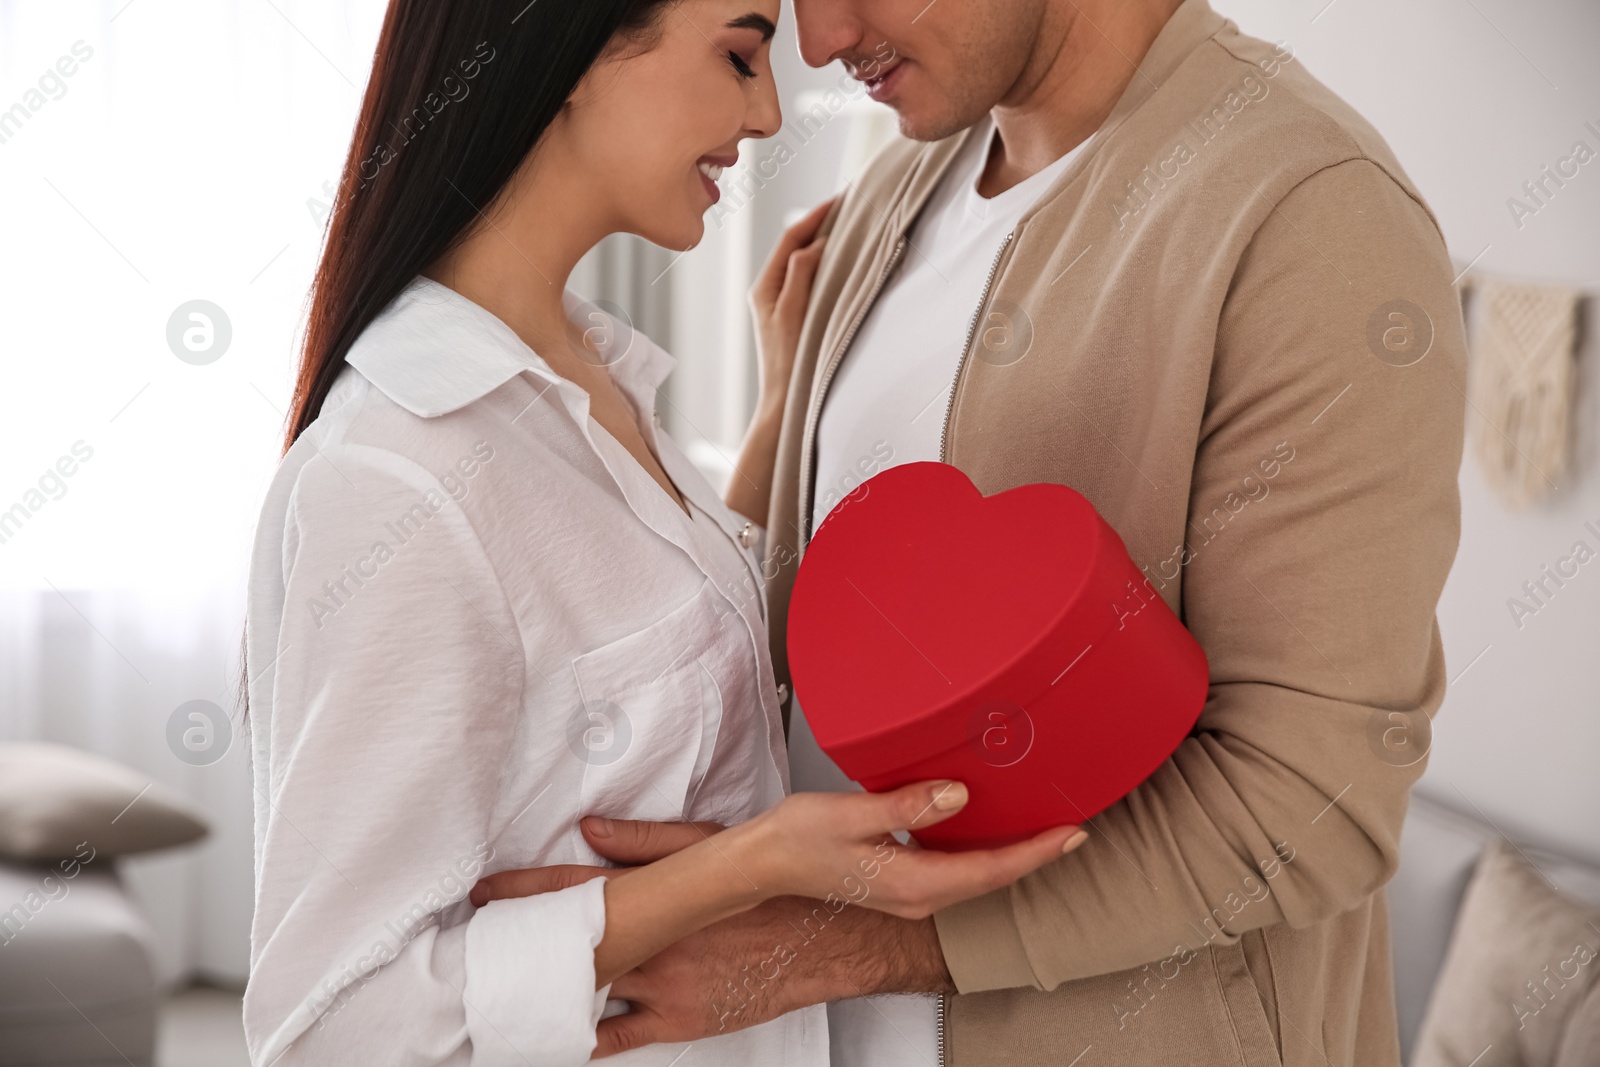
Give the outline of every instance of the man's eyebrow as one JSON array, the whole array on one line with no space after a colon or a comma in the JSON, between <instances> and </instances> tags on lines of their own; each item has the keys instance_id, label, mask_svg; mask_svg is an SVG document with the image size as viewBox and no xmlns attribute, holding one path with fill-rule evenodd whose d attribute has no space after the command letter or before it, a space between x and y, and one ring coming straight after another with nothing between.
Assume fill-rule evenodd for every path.
<instances>
[{"instance_id":1,"label":"man's eyebrow","mask_svg":"<svg viewBox=\"0 0 1600 1067\"><path fill-rule=\"evenodd\" d=\"M776 30L775 24L766 16L752 12L731 20L726 23L727 28L758 30L762 35L763 41L770 41L775 34Z\"/></svg>"}]
</instances>

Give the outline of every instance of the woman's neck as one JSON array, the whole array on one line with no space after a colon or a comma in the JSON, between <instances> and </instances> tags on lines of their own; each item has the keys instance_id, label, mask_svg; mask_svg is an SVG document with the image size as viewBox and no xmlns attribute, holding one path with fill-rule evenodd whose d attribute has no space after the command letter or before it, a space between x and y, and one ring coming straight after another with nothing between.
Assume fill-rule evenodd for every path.
<instances>
[{"instance_id":1,"label":"woman's neck","mask_svg":"<svg viewBox=\"0 0 1600 1067\"><path fill-rule=\"evenodd\" d=\"M478 205L477 223L468 237L422 272L428 277L447 286L496 315L541 357L567 350L571 326L562 303L566 285L579 259L612 230L590 192L566 176L577 168L561 168L551 154L537 152L507 186L497 206Z\"/></svg>"}]
</instances>

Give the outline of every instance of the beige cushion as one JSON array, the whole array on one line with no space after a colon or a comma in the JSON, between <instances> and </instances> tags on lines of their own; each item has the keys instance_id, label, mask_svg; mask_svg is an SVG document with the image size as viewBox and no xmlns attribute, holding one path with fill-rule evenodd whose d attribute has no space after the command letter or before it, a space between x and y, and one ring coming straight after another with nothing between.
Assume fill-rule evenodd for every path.
<instances>
[{"instance_id":1,"label":"beige cushion","mask_svg":"<svg viewBox=\"0 0 1600 1067\"><path fill-rule=\"evenodd\" d=\"M0 856L29 860L51 860L92 855L98 858L165 848L193 841L209 831L204 817L177 793L126 767L76 749L45 743L0 743Z\"/></svg>"},{"instance_id":2,"label":"beige cushion","mask_svg":"<svg viewBox=\"0 0 1600 1067\"><path fill-rule=\"evenodd\" d=\"M1498 839L1486 845L1464 899L1445 962L1419 1032L1411 1067L1554 1067L1568 1026L1600 975L1600 912L1559 892L1511 845Z\"/></svg>"}]
</instances>

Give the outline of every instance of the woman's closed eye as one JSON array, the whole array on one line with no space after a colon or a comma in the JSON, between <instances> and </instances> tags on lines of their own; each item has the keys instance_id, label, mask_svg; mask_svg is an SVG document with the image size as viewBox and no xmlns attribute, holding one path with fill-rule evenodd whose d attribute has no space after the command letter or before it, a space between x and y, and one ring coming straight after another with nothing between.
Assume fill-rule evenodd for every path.
<instances>
[{"instance_id":1,"label":"woman's closed eye","mask_svg":"<svg viewBox=\"0 0 1600 1067\"><path fill-rule=\"evenodd\" d=\"M739 38L753 40L754 48L746 52L730 48L726 54L731 65L742 78L753 79L758 75L753 64L758 61L759 54L773 38L776 28L774 23L764 15L755 12L751 12L726 22L725 29L735 31Z\"/></svg>"}]
</instances>

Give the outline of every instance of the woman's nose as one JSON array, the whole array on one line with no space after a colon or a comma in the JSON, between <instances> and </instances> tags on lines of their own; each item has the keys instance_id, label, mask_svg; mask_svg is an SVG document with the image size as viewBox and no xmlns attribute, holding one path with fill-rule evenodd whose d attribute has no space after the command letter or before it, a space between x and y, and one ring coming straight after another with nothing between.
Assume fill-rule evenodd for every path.
<instances>
[{"instance_id":1,"label":"woman's nose","mask_svg":"<svg viewBox=\"0 0 1600 1067\"><path fill-rule=\"evenodd\" d=\"M758 139L770 138L781 128L782 122L781 106L776 87L771 78L764 78L757 90L756 98L752 103L747 116L746 136Z\"/></svg>"}]
</instances>

